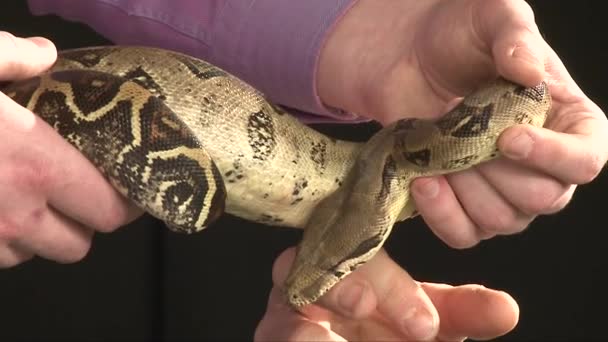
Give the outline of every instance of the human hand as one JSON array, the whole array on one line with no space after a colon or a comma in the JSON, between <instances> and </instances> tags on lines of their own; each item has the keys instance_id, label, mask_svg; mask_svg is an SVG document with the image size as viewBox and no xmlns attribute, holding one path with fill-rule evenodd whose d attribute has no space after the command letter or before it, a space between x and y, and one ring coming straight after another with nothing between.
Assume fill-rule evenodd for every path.
<instances>
[{"instance_id":1,"label":"human hand","mask_svg":"<svg viewBox=\"0 0 608 342\"><path fill-rule=\"evenodd\" d=\"M111 231L135 218L141 212L128 203L105 179L97 169L79 152L62 138L49 126L31 112L15 103L4 94L0 94L0 197L0 268L14 266L37 255L60 262L71 262L79 260L88 252L94 231ZM6 32L0 32L0 81L16 80L30 77L42 72L52 65L56 58L56 49L50 41L42 38L18 38Z\"/></svg>"},{"instance_id":2,"label":"human hand","mask_svg":"<svg viewBox=\"0 0 608 342\"><path fill-rule=\"evenodd\" d=\"M564 208L571 199L577 185L590 182L598 175L608 158L608 122L604 113L579 89L554 51L543 39L535 23L532 10L524 0L457 0L450 1L379 0L359 0L337 25L335 30L329 37L321 54L317 80L319 96L329 106L367 115L385 124L407 116L425 118L437 117L453 107L460 98L481 84L499 75L526 86L533 86L544 80L548 82L553 104L544 128L519 125L504 132L497 143L504 157L466 171L438 177L416 179L412 185L412 192L418 211L434 232L451 246L464 248L496 235L521 232L537 215L554 213Z\"/></svg>"},{"instance_id":3,"label":"human hand","mask_svg":"<svg viewBox=\"0 0 608 342\"><path fill-rule=\"evenodd\" d=\"M295 312L285 302L281 287L294 257L294 249L289 249L278 258L273 269L274 287L271 292L266 313L256 329L255 341L302 341L322 340L329 341L362 340L368 341L379 340L419 341L423 340L440 341L462 341L467 337L477 339L490 339L506 334L517 324L519 313L517 303L506 293L489 289L478 285L451 286L443 284L416 282L382 250L371 260L341 281L316 303L304 307L302 313Z\"/></svg>"}]
</instances>

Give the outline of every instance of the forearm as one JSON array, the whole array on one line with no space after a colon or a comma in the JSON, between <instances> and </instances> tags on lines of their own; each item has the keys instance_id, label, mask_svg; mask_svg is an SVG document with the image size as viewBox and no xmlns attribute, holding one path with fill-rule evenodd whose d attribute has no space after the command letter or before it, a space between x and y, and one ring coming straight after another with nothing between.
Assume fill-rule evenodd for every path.
<instances>
[{"instance_id":1,"label":"forearm","mask_svg":"<svg viewBox=\"0 0 608 342\"><path fill-rule=\"evenodd\" d=\"M133 44L157 46L184 52L207 60L235 74L266 94L273 101L315 115L321 115L316 120L326 117L342 120L353 120L355 116L329 110L321 103L317 89L317 73L319 57L327 36L337 22L357 0L339 0L335 1L317 0L298 1L268 0L256 2L216 0L198 1L176 0L170 6L163 2L111 1L28 0L33 14L58 14L66 19L84 22L104 36L118 44Z\"/></svg>"}]
</instances>

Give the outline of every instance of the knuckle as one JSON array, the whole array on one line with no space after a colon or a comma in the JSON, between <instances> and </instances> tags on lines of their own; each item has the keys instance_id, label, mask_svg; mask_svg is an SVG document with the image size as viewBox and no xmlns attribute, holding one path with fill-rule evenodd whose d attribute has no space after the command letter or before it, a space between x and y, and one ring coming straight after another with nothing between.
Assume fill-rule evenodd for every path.
<instances>
[{"instance_id":1,"label":"knuckle","mask_svg":"<svg viewBox=\"0 0 608 342\"><path fill-rule=\"evenodd\" d=\"M449 246L456 249L465 249L473 247L480 242L476 232L478 229L475 223L468 223L464 222L462 217L459 212L450 210L441 215L434 217L430 216L428 217L422 216L426 223L434 233L437 236L445 243Z\"/></svg>"},{"instance_id":2,"label":"knuckle","mask_svg":"<svg viewBox=\"0 0 608 342\"><path fill-rule=\"evenodd\" d=\"M6 48L17 48L18 46L17 40L16 36L15 36L9 32L5 31L0 31L0 45L5 47Z\"/></svg>"},{"instance_id":3,"label":"knuckle","mask_svg":"<svg viewBox=\"0 0 608 342\"><path fill-rule=\"evenodd\" d=\"M121 227L125 225L128 220L129 216L129 210L127 206L121 201L113 201L110 206L107 210L104 215L98 215L97 222L94 228L98 231L104 233L110 233L115 231Z\"/></svg>"},{"instance_id":4,"label":"knuckle","mask_svg":"<svg viewBox=\"0 0 608 342\"><path fill-rule=\"evenodd\" d=\"M16 266L25 262L33 258L35 254L22 250L16 249L9 244L4 245L0 245L0 269L9 268Z\"/></svg>"},{"instance_id":5,"label":"knuckle","mask_svg":"<svg viewBox=\"0 0 608 342\"><path fill-rule=\"evenodd\" d=\"M69 251L66 251L65 255L63 255L62 259L57 261L66 264L76 263L84 259L87 255L90 249L90 240L87 240L87 242L73 246Z\"/></svg>"},{"instance_id":6,"label":"knuckle","mask_svg":"<svg viewBox=\"0 0 608 342\"><path fill-rule=\"evenodd\" d=\"M10 220L6 218L0 218L0 241L9 244L14 241L18 240L22 234L22 230L18 228L16 224L15 224Z\"/></svg>"},{"instance_id":7,"label":"knuckle","mask_svg":"<svg viewBox=\"0 0 608 342\"><path fill-rule=\"evenodd\" d=\"M551 209L558 199L559 195L563 194L563 186L554 181L551 185L544 182L536 182L535 184L531 184L526 190L526 196L524 201L520 205L520 210L529 215L537 215L545 212Z\"/></svg>"},{"instance_id":8,"label":"knuckle","mask_svg":"<svg viewBox=\"0 0 608 342\"><path fill-rule=\"evenodd\" d=\"M461 234L457 235L451 237L444 240L450 247L457 249L466 249L471 248L477 245L481 240L472 235L466 234Z\"/></svg>"},{"instance_id":9,"label":"knuckle","mask_svg":"<svg viewBox=\"0 0 608 342\"><path fill-rule=\"evenodd\" d=\"M566 207L571 200L573 196L574 191L577 187L573 185L563 194L550 206L542 213L545 214L552 214L560 211Z\"/></svg>"},{"instance_id":10,"label":"knuckle","mask_svg":"<svg viewBox=\"0 0 608 342\"><path fill-rule=\"evenodd\" d=\"M503 210L498 210L490 215L484 215L485 219L482 225L483 229L491 233L506 234L519 232L522 228L517 224L517 217L515 211L508 209Z\"/></svg>"},{"instance_id":11,"label":"knuckle","mask_svg":"<svg viewBox=\"0 0 608 342\"><path fill-rule=\"evenodd\" d=\"M44 192L50 188L53 183L52 168L41 158L31 158L28 160L16 160L12 163L12 167L8 168L7 174L5 176L8 181L18 190L25 191L40 191Z\"/></svg>"},{"instance_id":12,"label":"knuckle","mask_svg":"<svg viewBox=\"0 0 608 342\"><path fill-rule=\"evenodd\" d=\"M48 213L47 207L37 207L39 208L34 208L30 210L27 214L26 218L24 221L23 227L31 227L32 230L40 229L44 226L45 222L45 218Z\"/></svg>"},{"instance_id":13,"label":"knuckle","mask_svg":"<svg viewBox=\"0 0 608 342\"><path fill-rule=\"evenodd\" d=\"M116 216L108 215L102 218L101 218L95 228L98 231L102 233L111 233L115 231L120 228L123 224L117 218L116 220Z\"/></svg>"},{"instance_id":14,"label":"knuckle","mask_svg":"<svg viewBox=\"0 0 608 342\"><path fill-rule=\"evenodd\" d=\"M0 258L0 269L12 268L18 265L23 262L21 260L13 259L8 259Z\"/></svg>"}]
</instances>

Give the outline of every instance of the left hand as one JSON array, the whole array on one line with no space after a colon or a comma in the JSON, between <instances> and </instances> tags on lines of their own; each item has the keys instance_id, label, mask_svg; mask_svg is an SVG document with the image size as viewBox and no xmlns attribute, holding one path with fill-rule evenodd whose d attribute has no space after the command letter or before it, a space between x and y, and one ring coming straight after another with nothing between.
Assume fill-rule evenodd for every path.
<instances>
[{"instance_id":1,"label":"left hand","mask_svg":"<svg viewBox=\"0 0 608 342\"><path fill-rule=\"evenodd\" d=\"M508 294L476 285L452 286L441 284L416 282L381 250L374 258L341 281L316 303L303 307L303 314L292 310L285 302L281 287L294 257L294 248L278 257L273 270L273 280L275 285L270 295L267 311L258 326L255 335L255 341L343 341L347 340L380 341L396 340L401 341L462 341L467 337L477 339L491 339L503 335L512 330L518 321L519 311L517 304Z\"/></svg>"},{"instance_id":2,"label":"left hand","mask_svg":"<svg viewBox=\"0 0 608 342\"><path fill-rule=\"evenodd\" d=\"M504 157L468 170L443 177L422 178L412 182L413 195L418 211L434 232L452 247L465 248L496 235L521 232L537 215L558 212L569 202L577 185L590 182L598 175L608 158L608 121L603 111L585 95L573 80L555 52L542 38L529 5L524 0L426 0L359 0L338 23L321 53L317 78L319 95L328 106L367 115L385 124L407 116L429 118L444 114L460 98L482 83L499 75L526 86L535 86L543 80L547 81L553 104L544 128L519 125L504 132L497 143Z\"/></svg>"}]
</instances>

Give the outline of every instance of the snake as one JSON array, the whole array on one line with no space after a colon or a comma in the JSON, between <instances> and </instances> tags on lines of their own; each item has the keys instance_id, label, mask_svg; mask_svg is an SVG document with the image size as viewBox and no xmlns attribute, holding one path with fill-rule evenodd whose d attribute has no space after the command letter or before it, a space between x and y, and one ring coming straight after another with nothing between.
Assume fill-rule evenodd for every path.
<instances>
[{"instance_id":1,"label":"snake","mask_svg":"<svg viewBox=\"0 0 608 342\"><path fill-rule=\"evenodd\" d=\"M295 309L315 302L343 278L372 258L383 245L396 223L418 215L409 189L415 178L457 172L500 157L496 141L504 130L519 123L543 126L552 103L546 82L533 87L525 87L499 77L479 87L463 98L459 104L438 119L401 119L382 127L365 143L342 140L323 134L298 120L286 107L274 104L263 94L243 80L208 62L179 52L150 47L112 45L60 50L56 63L44 74L6 84L1 91L33 112L93 163L115 189L146 212L164 222L170 230L187 233L198 232L211 225L224 213L269 226L303 228L302 238L296 249L296 257L284 284L284 299Z\"/></svg>"}]
</instances>

